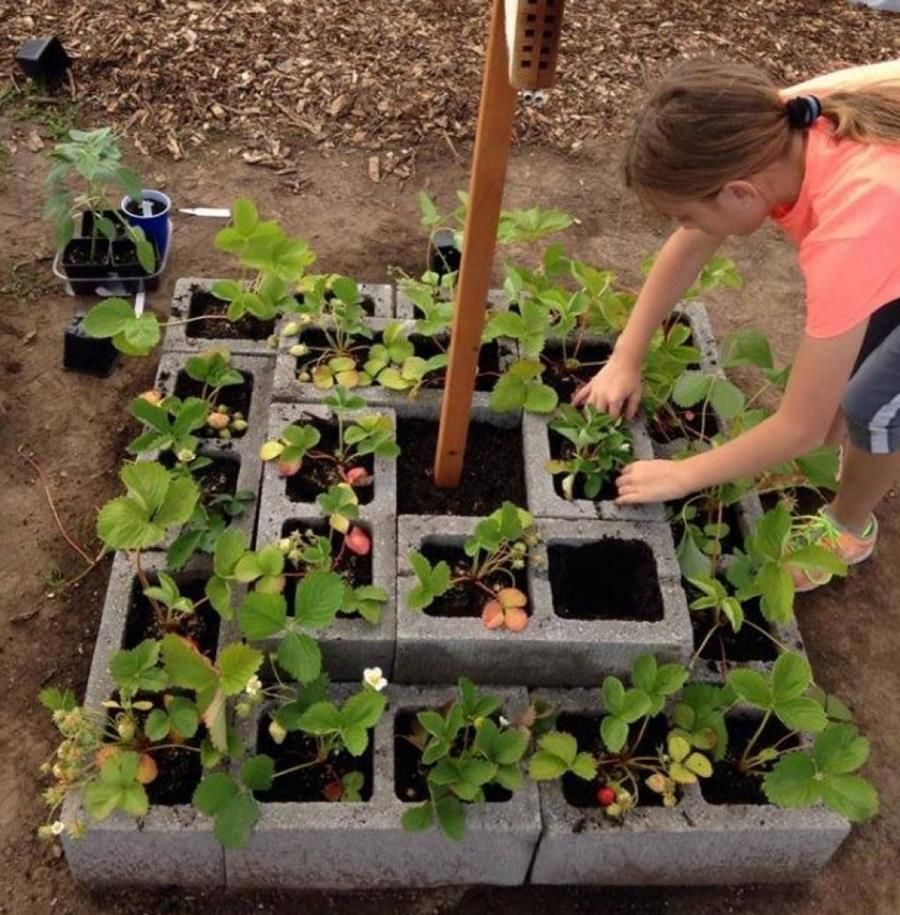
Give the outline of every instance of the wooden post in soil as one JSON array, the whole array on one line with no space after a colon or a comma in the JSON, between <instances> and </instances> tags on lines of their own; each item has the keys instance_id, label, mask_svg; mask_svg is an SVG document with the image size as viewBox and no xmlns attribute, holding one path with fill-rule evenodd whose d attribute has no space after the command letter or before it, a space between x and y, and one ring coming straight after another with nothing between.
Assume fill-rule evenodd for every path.
<instances>
[{"instance_id":1,"label":"wooden post in soil","mask_svg":"<svg viewBox=\"0 0 900 915\"><path fill-rule=\"evenodd\" d=\"M457 286L447 377L443 399L434 472L436 486L450 488L459 485L465 452L476 373L507 166L517 91L548 88L553 85L561 30L564 0L494 0L488 41L469 192L469 202L464 231L462 261Z\"/></svg>"}]
</instances>

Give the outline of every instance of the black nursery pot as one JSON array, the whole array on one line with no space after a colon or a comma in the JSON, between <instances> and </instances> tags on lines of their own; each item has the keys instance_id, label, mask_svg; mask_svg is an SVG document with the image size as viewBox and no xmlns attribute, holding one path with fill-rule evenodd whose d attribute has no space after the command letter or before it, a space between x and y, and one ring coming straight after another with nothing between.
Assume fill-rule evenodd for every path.
<instances>
[{"instance_id":1,"label":"black nursery pot","mask_svg":"<svg viewBox=\"0 0 900 915\"><path fill-rule=\"evenodd\" d=\"M111 262L113 278L119 280L128 292L138 292L141 288L147 291L151 291L157 288L159 283L158 270L154 271L155 275L147 273L139 262L135 245L130 239L121 239L112 243L111 250ZM158 268L160 261L158 248L153 244L155 260Z\"/></svg>"},{"instance_id":2,"label":"black nursery pot","mask_svg":"<svg viewBox=\"0 0 900 915\"><path fill-rule=\"evenodd\" d=\"M462 253L455 245L455 234L452 230L442 229L433 234L430 242L428 257L429 269L440 276L459 271L461 265Z\"/></svg>"},{"instance_id":3,"label":"black nursery pot","mask_svg":"<svg viewBox=\"0 0 900 915\"><path fill-rule=\"evenodd\" d=\"M88 295L93 294L97 285L111 277L112 269L110 261L111 253L110 243L105 239L76 238L70 241L63 250L60 260L60 269L69 281L75 294Z\"/></svg>"},{"instance_id":4,"label":"black nursery pot","mask_svg":"<svg viewBox=\"0 0 900 915\"><path fill-rule=\"evenodd\" d=\"M100 216L105 218L112 222L116 229L116 239L122 239L127 237L127 223L121 211L111 210L104 210L99 213ZM94 234L94 229L96 217L95 213L89 210L82 213L80 235L85 238L91 238Z\"/></svg>"}]
</instances>

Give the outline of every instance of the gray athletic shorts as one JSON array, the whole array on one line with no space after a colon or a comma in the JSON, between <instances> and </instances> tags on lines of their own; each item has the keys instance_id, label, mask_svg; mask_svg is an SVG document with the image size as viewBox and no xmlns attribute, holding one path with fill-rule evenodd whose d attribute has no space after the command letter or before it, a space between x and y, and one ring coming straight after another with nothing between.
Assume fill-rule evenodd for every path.
<instances>
[{"instance_id":1,"label":"gray athletic shorts","mask_svg":"<svg viewBox=\"0 0 900 915\"><path fill-rule=\"evenodd\" d=\"M850 440L860 449L875 454L886 454L900 452L900 298L880 308L870 318L865 337L852 374L842 398L842 407L847 423Z\"/></svg>"}]
</instances>

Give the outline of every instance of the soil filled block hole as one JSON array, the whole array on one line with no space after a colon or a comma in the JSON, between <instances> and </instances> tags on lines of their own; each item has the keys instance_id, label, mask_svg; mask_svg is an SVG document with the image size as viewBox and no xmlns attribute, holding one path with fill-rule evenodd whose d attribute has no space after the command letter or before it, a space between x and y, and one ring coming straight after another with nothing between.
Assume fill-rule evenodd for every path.
<instances>
[{"instance_id":1,"label":"soil filled block hole","mask_svg":"<svg viewBox=\"0 0 900 915\"><path fill-rule=\"evenodd\" d=\"M164 627L151 602L143 593L144 587L136 575L133 582L126 621L122 649L132 649L146 639L160 639L170 631L193 640L203 654L211 659L215 657L220 625L220 616L207 606L201 607L191 614L183 615L169 627ZM173 576L181 594L195 602L204 601L205 595L204 579L180 576ZM146 578L149 585L154 587L159 586L159 577L148 571ZM159 605L164 613L166 608Z\"/></svg>"},{"instance_id":2,"label":"soil filled block hole","mask_svg":"<svg viewBox=\"0 0 900 915\"><path fill-rule=\"evenodd\" d=\"M604 746L600 734L600 728L603 715L580 714L563 712L557 718L555 729L570 734L576 738L579 750L590 753L598 758L609 755ZM562 791L566 802L575 807L601 810L596 791L607 783L606 772L613 778L615 771L614 767L605 767L598 770L597 778L589 782L569 772L562 777ZM664 747L669 729L665 716L661 715L651 718L640 740L631 750L631 757L645 757L656 756L659 748ZM647 773L642 770L635 770L639 791L637 798L639 807L662 807L662 797L644 786L643 778ZM631 726L629 734L629 745L637 738L640 728L640 724L636 723Z\"/></svg>"},{"instance_id":3,"label":"soil filled block hole","mask_svg":"<svg viewBox=\"0 0 900 915\"><path fill-rule=\"evenodd\" d=\"M290 732L282 744L276 744L269 733L270 718L264 715L259 724L257 753L268 755L275 760L276 777L270 790L254 792L256 798L263 803L303 803L333 801L341 801L342 779L352 772L362 773L364 781L360 793L361 801L368 801L372 796L373 773L373 742L374 730L370 729L367 747L361 756L355 757L345 750L328 756L317 764L318 743L315 738L298 731Z\"/></svg>"},{"instance_id":4,"label":"soil filled block hole","mask_svg":"<svg viewBox=\"0 0 900 915\"><path fill-rule=\"evenodd\" d=\"M526 500L524 466L520 428L504 429L485 422L471 422L460 486L453 489L438 489L432 480L439 425L436 420L399 418L397 440L401 450L397 463L398 484L397 489L399 514L449 514L478 517L490 514L507 501L525 508Z\"/></svg>"},{"instance_id":5,"label":"soil filled block hole","mask_svg":"<svg viewBox=\"0 0 900 915\"><path fill-rule=\"evenodd\" d=\"M577 500L586 500L590 498L595 502L614 501L618 496L616 481L619 471L614 471L604 482L599 492L591 498L585 491L585 475L579 474L576 478L572 493L572 497ZM550 452L552 460L562 460L567 461L575 457L575 446L561 435L553 430L548 428ZM553 487L556 494L561 498L566 499L562 484L566 474L560 473L553 475Z\"/></svg>"},{"instance_id":6,"label":"soil filled block hole","mask_svg":"<svg viewBox=\"0 0 900 915\"><path fill-rule=\"evenodd\" d=\"M211 463L193 473L194 479L199 483L201 490L201 502L207 506L216 496L234 496L237 491L237 487L240 470L240 460L236 458L212 457ZM166 451L160 457L159 462L168 469L172 469L176 464L175 458L171 451Z\"/></svg>"},{"instance_id":7,"label":"soil filled block hole","mask_svg":"<svg viewBox=\"0 0 900 915\"><path fill-rule=\"evenodd\" d=\"M261 320L248 314L235 321L224 320L229 304L217 298L209 292L196 286L192 288L188 317L191 322L186 324L185 335L189 338L218 339L231 339L242 338L260 341L265 340L274 333L275 320Z\"/></svg>"},{"instance_id":8,"label":"soil filled block hole","mask_svg":"<svg viewBox=\"0 0 900 915\"><path fill-rule=\"evenodd\" d=\"M343 467L331 458L338 447L338 432L336 424L319 420L304 418L301 423L313 426L319 431L321 438L317 445L311 450L316 455L324 455L320 458L309 454L303 459L299 472L286 478L286 493L289 500L295 503L313 503L319 495L327 491L329 487L344 481L341 470L347 471L354 467L362 467L369 478L374 478L374 459L371 454L355 459ZM360 505L370 504L374 495L374 479L369 485L353 487ZM345 428L353 423L348 418L345 422Z\"/></svg>"},{"instance_id":9,"label":"soil filled block hole","mask_svg":"<svg viewBox=\"0 0 900 915\"><path fill-rule=\"evenodd\" d=\"M641 541L606 538L577 546L566 544L548 544L549 567L554 610L558 616L568 619L597 620L636 620L652 622L663 619L663 604L653 551Z\"/></svg>"},{"instance_id":10,"label":"soil filled block hole","mask_svg":"<svg viewBox=\"0 0 900 915\"><path fill-rule=\"evenodd\" d=\"M708 611L691 611L691 618L695 650L700 649L700 657L710 662L710 668L717 669L718 663L759 661L771 662L777 659L779 653L772 628L761 612L759 598L743 602L744 624L737 633L725 619L710 637L710 631L714 625L713 620ZM699 591L686 582L685 589L689 603L701 596Z\"/></svg>"},{"instance_id":11,"label":"soil filled block hole","mask_svg":"<svg viewBox=\"0 0 900 915\"><path fill-rule=\"evenodd\" d=\"M417 715L419 710L405 710L397 713L395 717L394 748L394 780L396 797L407 803L421 802L428 799L427 773L431 767L422 766L421 759L424 745L429 735L417 721ZM487 785L484 791L486 803L506 803L512 798L512 793L499 785ZM452 755L458 755L464 749L462 736L454 744Z\"/></svg>"},{"instance_id":12,"label":"soil filled block hole","mask_svg":"<svg viewBox=\"0 0 900 915\"><path fill-rule=\"evenodd\" d=\"M765 805L769 803L762 789L764 771L758 769L752 772L742 772L739 765L741 757L756 732L761 720L758 716L730 715L726 718L728 734L728 748L725 759L715 764L712 777L698 780L703 797L708 803L716 805L728 804ZM778 745L779 751L789 750L800 745L796 735L787 736L790 732L777 720L771 717L754 743L751 755L755 755L765 748Z\"/></svg>"},{"instance_id":13,"label":"soil filled block hole","mask_svg":"<svg viewBox=\"0 0 900 915\"><path fill-rule=\"evenodd\" d=\"M251 375L245 372L240 372L244 382L239 385L231 385L221 388L216 397L216 406L223 406L228 408L232 414L240 412L246 421L249 415L253 389L253 379ZM210 393L208 387L192 378L184 372L179 372L175 387L174 395L182 400L191 397L202 398ZM200 438L212 438L217 437L217 432L208 426L203 426L194 433ZM240 438L245 433L232 433L234 438Z\"/></svg>"},{"instance_id":14,"label":"soil filled block hole","mask_svg":"<svg viewBox=\"0 0 900 915\"><path fill-rule=\"evenodd\" d=\"M492 598L489 592L501 588L514 587L528 595L527 575L524 569L513 571L513 580L507 575L498 572L483 579L478 584L473 580L460 581L430 604L424 611L427 616L461 618L480 618L484 605ZM452 579L471 575L472 560L465 555L461 545L451 545L424 542L420 551L433 566L444 560L450 567ZM526 612L530 615L530 608L526 606Z\"/></svg>"},{"instance_id":15,"label":"soil filled block hole","mask_svg":"<svg viewBox=\"0 0 900 915\"><path fill-rule=\"evenodd\" d=\"M561 402L569 402L575 391L592 378L608 360L612 352L612 347L606 343L584 343L575 347L569 347L565 352L560 344L548 343L541 357L546 366L543 378L544 382L553 388L557 393Z\"/></svg>"}]
</instances>

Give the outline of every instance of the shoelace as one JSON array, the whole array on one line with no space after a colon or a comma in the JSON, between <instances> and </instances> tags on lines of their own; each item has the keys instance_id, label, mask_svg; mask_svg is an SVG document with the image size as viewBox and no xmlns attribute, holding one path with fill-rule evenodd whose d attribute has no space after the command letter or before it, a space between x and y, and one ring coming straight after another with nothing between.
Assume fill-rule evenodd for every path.
<instances>
[{"instance_id":1,"label":"shoelace","mask_svg":"<svg viewBox=\"0 0 900 915\"><path fill-rule=\"evenodd\" d=\"M837 543L842 532L835 521L826 514L820 511L817 515L805 516L796 519L794 528L792 532L792 539L796 538L798 545L808 545L824 540Z\"/></svg>"}]
</instances>

